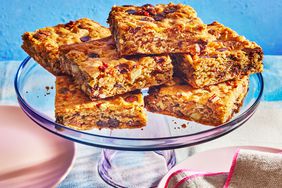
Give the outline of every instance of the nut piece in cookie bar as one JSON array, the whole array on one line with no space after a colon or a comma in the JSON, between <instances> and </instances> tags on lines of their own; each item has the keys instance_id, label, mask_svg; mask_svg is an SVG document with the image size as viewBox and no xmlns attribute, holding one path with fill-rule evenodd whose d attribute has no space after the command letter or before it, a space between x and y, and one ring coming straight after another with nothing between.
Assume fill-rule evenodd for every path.
<instances>
[{"instance_id":1,"label":"nut piece in cookie bar","mask_svg":"<svg viewBox=\"0 0 282 188\"><path fill-rule=\"evenodd\" d=\"M60 47L61 68L66 73L73 76L76 83L81 86L81 89L93 100L100 98L105 98L135 90L153 86L160 85L172 79L173 69L170 57L168 55L160 56L136 56L129 58L121 58L116 51L115 45L111 36L103 39L95 40L79 44L67 45Z\"/></svg>"},{"instance_id":2,"label":"nut piece in cookie bar","mask_svg":"<svg viewBox=\"0 0 282 188\"><path fill-rule=\"evenodd\" d=\"M263 71L263 52L261 47L254 42L250 42L244 37L239 35L234 31L217 22L208 25L208 32L216 38L217 40L206 43L199 43L194 45L196 50L189 52L191 53L174 55L175 63L177 69L183 76L187 82L196 88L200 88L209 85L215 84L246 75Z\"/></svg>"},{"instance_id":3,"label":"nut piece in cookie bar","mask_svg":"<svg viewBox=\"0 0 282 188\"><path fill-rule=\"evenodd\" d=\"M149 95L145 97L145 106L147 110L154 112L172 116L208 125L216 126L224 123L230 120L235 112L238 112L243 102L244 97L247 94L249 81L247 75L237 80L232 80L216 85L208 86L200 89L196 89L192 87L186 83L176 80L173 84L162 86L154 87L149 89Z\"/></svg>"},{"instance_id":4,"label":"nut piece in cookie bar","mask_svg":"<svg viewBox=\"0 0 282 188\"><path fill-rule=\"evenodd\" d=\"M137 91L123 95L116 96L112 98L96 101L92 101L73 83L71 78L66 76L57 76L56 81L56 89L55 110L56 122L75 129L82 130L86 130L94 128L137 128L142 127L146 125L146 116L144 108L144 104L141 92Z\"/></svg>"},{"instance_id":5,"label":"nut piece in cookie bar","mask_svg":"<svg viewBox=\"0 0 282 188\"><path fill-rule=\"evenodd\" d=\"M197 16L196 11L191 7L186 5L169 3L171 4L159 4L155 6L148 4L141 6L126 5L122 6L114 6L109 14L108 23L110 24L110 28L115 40L118 52L122 55L147 54L185 53L190 51L191 45L198 41L205 42L211 38L207 33L206 26Z\"/></svg>"},{"instance_id":6,"label":"nut piece in cookie bar","mask_svg":"<svg viewBox=\"0 0 282 188\"><path fill-rule=\"evenodd\" d=\"M27 32L22 35L23 44L22 47L26 52L42 66L50 72L56 75L62 74L59 67L59 62L58 49L61 45L68 44L85 42L89 40L102 38L110 36L110 30L102 26L96 22L86 18L83 18L76 21L71 21L66 24L60 24L53 27L48 27L36 30L35 32Z\"/></svg>"}]
</instances>

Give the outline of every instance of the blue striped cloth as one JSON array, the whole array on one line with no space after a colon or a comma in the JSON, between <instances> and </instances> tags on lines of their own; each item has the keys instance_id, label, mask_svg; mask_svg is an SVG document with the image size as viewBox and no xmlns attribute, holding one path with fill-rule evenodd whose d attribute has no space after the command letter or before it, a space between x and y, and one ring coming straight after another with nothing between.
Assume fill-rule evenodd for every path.
<instances>
[{"instance_id":1,"label":"blue striped cloth","mask_svg":"<svg viewBox=\"0 0 282 188\"><path fill-rule=\"evenodd\" d=\"M89 188L90 187L109 187L99 176L97 170L97 164L101 154L101 149L82 145L80 144L76 144L77 152L77 157L73 168L69 174L63 182L58 187L64 188L85 187ZM265 91L263 95L263 101L282 101L282 56L265 56L264 64L265 63L263 76L265 81ZM17 103L13 85L14 76L17 69L21 61L2 61L0 64L0 104L5 105L17 105ZM191 148L189 154L193 153L193 148ZM184 156L176 156L180 158ZM151 174L147 174L148 178ZM188 154L186 150L186 156Z\"/></svg>"}]
</instances>

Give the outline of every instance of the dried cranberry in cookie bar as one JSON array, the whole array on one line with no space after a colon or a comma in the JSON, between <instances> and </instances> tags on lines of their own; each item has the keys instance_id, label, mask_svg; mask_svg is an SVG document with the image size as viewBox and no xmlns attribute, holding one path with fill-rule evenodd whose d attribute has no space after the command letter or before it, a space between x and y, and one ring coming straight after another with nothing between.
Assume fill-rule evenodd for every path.
<instances>
[{"instance_id":1,"label":"dried cranberry in cookie bar","mask_svg":"<svg viewBox=\"0 0 282 188\"><path fill-rule=\"evenodd\" d=\"M263 52L260 46L259 46L254 42L249 41L244 37L239 35L234 31L217 22L214 22L208 25L208 32L217 40L206 43L201 43L195 44L195 50L190 52L191 53L174 55L176 62L175 64L178 70L189 84L196 88L200 88L205 86L220 83L232 79L241 77L243 75L249 75L254 73L263 72Z\"/></svg>"},{"instance_id":2,"label":"dried cranberry in cookie bar","mask_svg":"<svg viewBox=\"0 0 282 188\"><path fill-rule=\"evenodd\" d=\"M59 58L58 53L58 48L62 45L68 44L85 42L90 40L102 38L109 36L111 34L109 29L102 26L96 22L91 20L87 18L83 18L76 21L71 21L66 24L60 24L53 27L48 27L36 30L35 32L27 32L22 35L23 43L22 48L43 67L55 75L61 74Z\"/></svg>"},{"instance_id":3,"label":"dried cranberry in cookie bar","mask_svg":"<svg viewBox=\"0 0 282 188\"><path fill-rule=\"evenodd\" d=\"M207 36L206 26L197 16L195 10L191 7L186 5L169 3L171 4L159 4L155 6L148 4L141 6L126 5L124 6L113 6L108 19L108 23L110 24L110 28L115 40L118 52L122 55L147 54L186 53L190 51L190 45L196 42L206 42L210 36Z\"/></svg>"},{"instance_id":4,"label":"dried cranberry in cookie bar","mask_svg":"<svg viewBox=\"0 0 282 188\"><path fill-rule=\"evenodd\" d=\"M225 82L215 85L208 86L200 89L196 89L184 82L177 79L169 84L161 86L150 88L149 95L145 97L145 106L148 111L169 115L188 120L198 122L204 124L217 126L224 123L231 119L234 113L239 111L239 109L248 90L249 81L247 75L242 78Z\"/></svg>"},{"instance_id":5,"label":"dried cranberry in cookie bar","mask_svg":"<svg viewBox=\"0 0 282 188\"><path fill-rule=\"evenodd\" d=\"M116 50L112 37L96 40L79 44L67 45L60 47L60 56L62 64L62 70L73 77L76 83L80 85L82 90L93 100L100 98L105 98L132 91L137 89L141 89L162 84L172 79L173 69L170 57L168 55L160 56L136 56L129 58L120 58Z\"/></svg>"},{"instance_id":6,"label":"dried cranberry in cookie bar","mask_svg":"<svg viewBox=\"0 0 282 188\"><path fill-rule=\"evenodd\" d=\"M144 104L142 95L140 91L135 91L135 92L117 96L107 99L100 100L96 101L92 101L80 90L78 86L74 84L71 78L66 76L57 76L56 81L56 87L55 110L56 121L59 123L72 128L80 130L85 130L95 128L110 128L114 129L121 128L137 128L142 127L146 125L146 116L144 108Z\"/></svg>"}]
</instances>

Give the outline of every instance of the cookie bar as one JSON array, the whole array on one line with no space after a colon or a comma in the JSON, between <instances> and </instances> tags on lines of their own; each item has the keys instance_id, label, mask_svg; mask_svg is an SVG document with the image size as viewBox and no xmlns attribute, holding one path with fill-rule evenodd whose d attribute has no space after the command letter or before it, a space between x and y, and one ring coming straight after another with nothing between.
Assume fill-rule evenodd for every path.
<instances>
[{"instance_id":1,"label":"cookie bar","mask_svg":"<svg viewBox=\"0 0 282 188\"><path fill-rule=\"evenodd\" d=\"M33 58L41 65L50 72L56 75L61 73L59 66L58 49L60 45L75 43L79 43L87 41L93 39L97 39L109 36L110 35L110 31L96 22L86 18L83 18L76 21L71 21L66 24L60 24L53 27L48 27L36 30L35 32L27 32L22 35L23 43L22 48Z\"/></svg>"},{"instance_id":2,"label":"cookie bar","mask_svg":"<svg viewBox=\"0 0 282 188\"><path fill-rule=\"evenodd\" d=\"M107 38L91 41L85 43L61 46L60 51L60 57L62 65L61 68L68 74L73 76L76 83L81 86L81 89L93 100L100 98L105 98L135 90L162 84L172 79L173 67L169 56L137 56L129 58L120 58L116 50L112 37L107 37Z\"/></svg>"},{"instance_id":3,"label":"cookie bar","mask_svg":"<svg viewBox=\"0 0 282 188\"><path fill-rule=\"evenodd\" d=\"M248 90L249 81L247 75L242 78L237 80L233 80L199 89L196 89L187 84L176 79L174 82L169 85L150 88L149 95L145 97L145 106L149 111L173 116L184 119L197 122L204 124L217 126L224 123L231 119L234 113L238 112L243 102L243 100Z\"/></svg>"},{"instance_id":4,"label":"cookie bar","mask_svg":"<svg viewBox=\"0 0 282 188\"><path fill-rule=\"evenodd\" d=\"M248 41L245 37L239 35L234 31L217 22L214 22L208 26L208 32L216 38L217 40L206 43L201 43L195 44L194 50L186 54L179 54L174 56L176 62L175 64L178 70L184 77L187 82L197 89L205 86L220 83L232 79L241 77L243 75L248 75L255 73L262 72L263 68L262 58L263 60L263 52L260 46L253 42Z\"/></svg>"},{"instance_id":5,"label":"cookie bar","mask_svg":"<svg viewBox=\"0 0 282 188\"><path fill-rule=\"evenodd\" d=\"M186 5L169 3L171 4L159 4L155 6L148 4L141 6L126 5L122 6L113 6L108 19L108 23L110 24L110 28L115 40L118 52L122 55L147 54L185 53L190 51L190 45L199 41L205 42L210 39L206 30L206 25L198 18L195 10L191 7Z\"/></svg>"},{"instance_id":6,"label":"cookie bar","mask_svg":"<svg viewBox=\"0 0 282 188\"><path fill-rule=\"evenodd\" d=\"M96 101L92 101L75 85L70 77L64 76L57 76L56 81L56 87L55 110L56 122L75 129L81 130L85 130L95 128L136 128L141 127L146 125L146 116L144 108L144 104L141 92L137 91L123 95L117 96L112 98Z\"/></svg>"}]
</instances>

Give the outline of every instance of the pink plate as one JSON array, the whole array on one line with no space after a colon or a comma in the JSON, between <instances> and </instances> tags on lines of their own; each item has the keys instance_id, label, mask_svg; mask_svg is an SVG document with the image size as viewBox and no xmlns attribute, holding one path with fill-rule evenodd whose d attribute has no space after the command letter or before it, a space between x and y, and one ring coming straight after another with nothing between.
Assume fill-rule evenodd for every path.
<instances>
[{"instance_id":1,"label":"pink plate","mask_svg":"<svg viewBox=\"0 0 282 188\"><path fill-rule=\"evenodd\" d=\"M263 151L267 152L276 153L282 152L282 150L280 149L271 148L267 147L251 146L237 146L235 147L228 147L216 149L198 153L188 158L182 162L171 169L170 170L162 179L158 186L158 188L164 188L167 179L171 174L177 170L182 169L189 169L197 171L219 172L225 172L229 171L232 162L233 156L236 151L238 148L245 149Z\"/></svg>"},{"instance_id":2,"label":"pink plate","mask_svg":"<svg viewBox=\"0 0 282 188\"><path fill-rule=\"evenodd\" d=\"M0 106L0 187L49 187L54 187L65 178L73 163L75 154L75 148L73 142L63 139L48 132L41 128L30 120L21 110L19 107L9 106Z\"/></svg>"}]
</instances>

